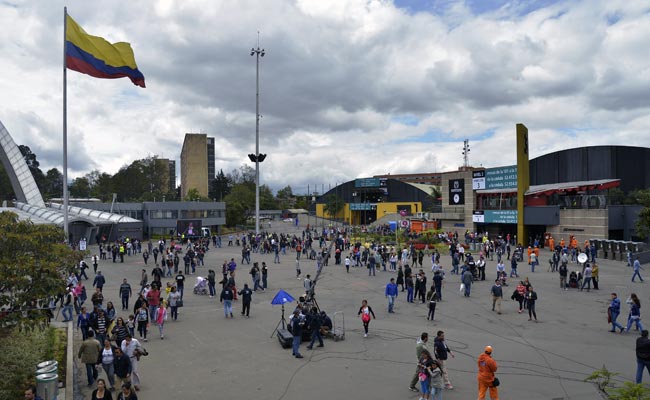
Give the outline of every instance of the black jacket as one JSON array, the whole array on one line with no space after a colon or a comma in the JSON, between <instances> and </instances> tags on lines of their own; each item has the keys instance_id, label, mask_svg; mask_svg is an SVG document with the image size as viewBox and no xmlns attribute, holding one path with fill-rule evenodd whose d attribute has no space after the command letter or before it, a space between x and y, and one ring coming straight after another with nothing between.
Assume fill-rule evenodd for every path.
<instances>
[{"instance_id":1,"label":"black jacket","mask_svg":"<svg viewBox=\"0 0 650 400\"><path fill-rule=\"evenodd\" d=\"M230 287L225 287L222 291L220 297L220 301L222 302L225 300L233 300L234 296L234 294Z\"/></svg>"},{"instance_id":2,"label":"black jacket","mask_svg":"<svg viewBox=\"0 0 650 400\"><path fill-rule=\"evenodd\" d=\"M637 359L644 361L650 361L650 340L647 336L645 337L642 336L637 339L636 344L636 355Z\"/></svg>"},{"instance_id":3,"label":"black jacket","mask_svg":"<svg viewBox=\"0 0 650 400\"><path fill-rule=\"evenodd\" d=\"M242 302L245 303L250 303L252 299L252 297L253 291L249 288L244 288L237 293L242 296Z\"/></svg>"},{"instance_id":4,"label":"black jacket","mask_svg":"<svg viewBox=\"0 0 650 400\"><path fill-rule=\"evenodd\" d=\"M129 357L123 354L119 357L115 356L113 363L114 367L114 371L117 376L121 378L125 378L129 374L131 374L132 370L132 366Z\"/></svg>"}]
</instances>

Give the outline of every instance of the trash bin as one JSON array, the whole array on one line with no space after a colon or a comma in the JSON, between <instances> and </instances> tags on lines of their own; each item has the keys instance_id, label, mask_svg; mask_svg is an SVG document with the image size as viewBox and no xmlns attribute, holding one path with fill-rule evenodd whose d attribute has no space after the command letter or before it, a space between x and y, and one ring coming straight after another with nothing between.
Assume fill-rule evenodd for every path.
<instances>
[{"instance_id":1,"label":"trash bin","mask_svg":"<svg viewBox=\"0 0 650 400\"><path fill-rule=\"evenodd\" d=\"M628 242L624 241L616 241L617 249L618 260L621 261L623 260L627 251L628 246Z\"/></svg>"},{"instance_id":2,"label":"trash bin","mask_svg":"<svg viewBox=\"0 0 650 400\"><path fill-rule=\"evenodd\" d=\"M36 375L37 395L39 396L44 400L57 400L58 392L58 375L53 373L49 373L45 374Z\"/></svg>"},{"instance_id":3,"label":"trash bin","mask_svg":"<svg viewBox=\"0 0 650 400\"><path fill-rule=\"evenodd\" d=\"M602 257L603 259L607 259L609 255L610 253L611 255L611 241L609 240L602 240L603 255Z\"/></svg>"},{"instance_id":4,"label":"trash bin","mask_svg":"<svg viewBox=\"0 0 650 400\"><path fill-rule=\"evenodd\" d=\"M57 374L58 372L58 362L54 360L48 360L50 361L45 361L38 364L37 366L36 375L46 374L50 373Z\"/></svg>"}]
</instances>

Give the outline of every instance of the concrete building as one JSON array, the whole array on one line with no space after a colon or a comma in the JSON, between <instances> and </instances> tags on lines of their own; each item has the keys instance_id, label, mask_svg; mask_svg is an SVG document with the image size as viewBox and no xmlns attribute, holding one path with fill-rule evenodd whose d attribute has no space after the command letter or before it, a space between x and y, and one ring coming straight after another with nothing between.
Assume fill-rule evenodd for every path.
<instances>
[{"instance_id":1,"label":"concrete building","mask_svg":"<svg viewBox=\"0 0 650 400\"><path fill-rule=\"evenodd\" d=\"M214 180L215 176L214 138L208 138L206 134L200 134L186 133L181 152L181 198L185 199L190 189L197 189L199 194L204 197L208 197L208 192L209 184Z\"/></svg>"},{"instance_id":2,"label":"concrete building","mask_svg":"<svg viewBox=\"0 0 650 400\"><path fill-rule=\"evenodd\" d=\"M414 173L412 174L394 174L376 175L372 177L377 178L388 178L393 179L407 183L413 183L429 185L440 186L442 174L440 173Z\"/></svg>"}]
</instances>

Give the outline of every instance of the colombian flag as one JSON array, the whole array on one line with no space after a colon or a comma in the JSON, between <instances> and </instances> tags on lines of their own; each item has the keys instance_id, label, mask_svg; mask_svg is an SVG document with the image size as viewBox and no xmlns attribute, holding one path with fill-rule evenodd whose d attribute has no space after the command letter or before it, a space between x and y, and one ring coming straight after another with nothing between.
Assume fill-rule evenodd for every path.
<instances>
[{"instance_id":1,"label":"colombian flag","mask_svg":"<svg viewBox=\"0 0 650 400\"><path fill-rule=\"evenodd\" d=\"M111 79L127 77L136 85L145 88L144 75L138 70L135 60L133 51L129 43L121 42L112 44L100 37L89 35L66 13L66 38L65 47L67 68L98 78L104 78Z\"/></svg>"}]
</instances>

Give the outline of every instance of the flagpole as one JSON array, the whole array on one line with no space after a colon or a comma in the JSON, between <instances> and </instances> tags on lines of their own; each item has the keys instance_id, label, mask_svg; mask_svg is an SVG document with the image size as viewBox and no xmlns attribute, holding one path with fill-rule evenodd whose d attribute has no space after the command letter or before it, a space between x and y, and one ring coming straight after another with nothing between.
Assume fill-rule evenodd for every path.
<instances>
[{"instance_id":1,"label":"flagpole","mask_svg":"<svg viewBox=\"0 0 650 400\"><path fill-rule=\"evenodd\" d=\"M63 42L63 189L64 211L64 242L69 243L68 218L68 190L67 167L67 77L66 44L67 22L67 7L64 7Z\"/></svg>"}]
</instances>

